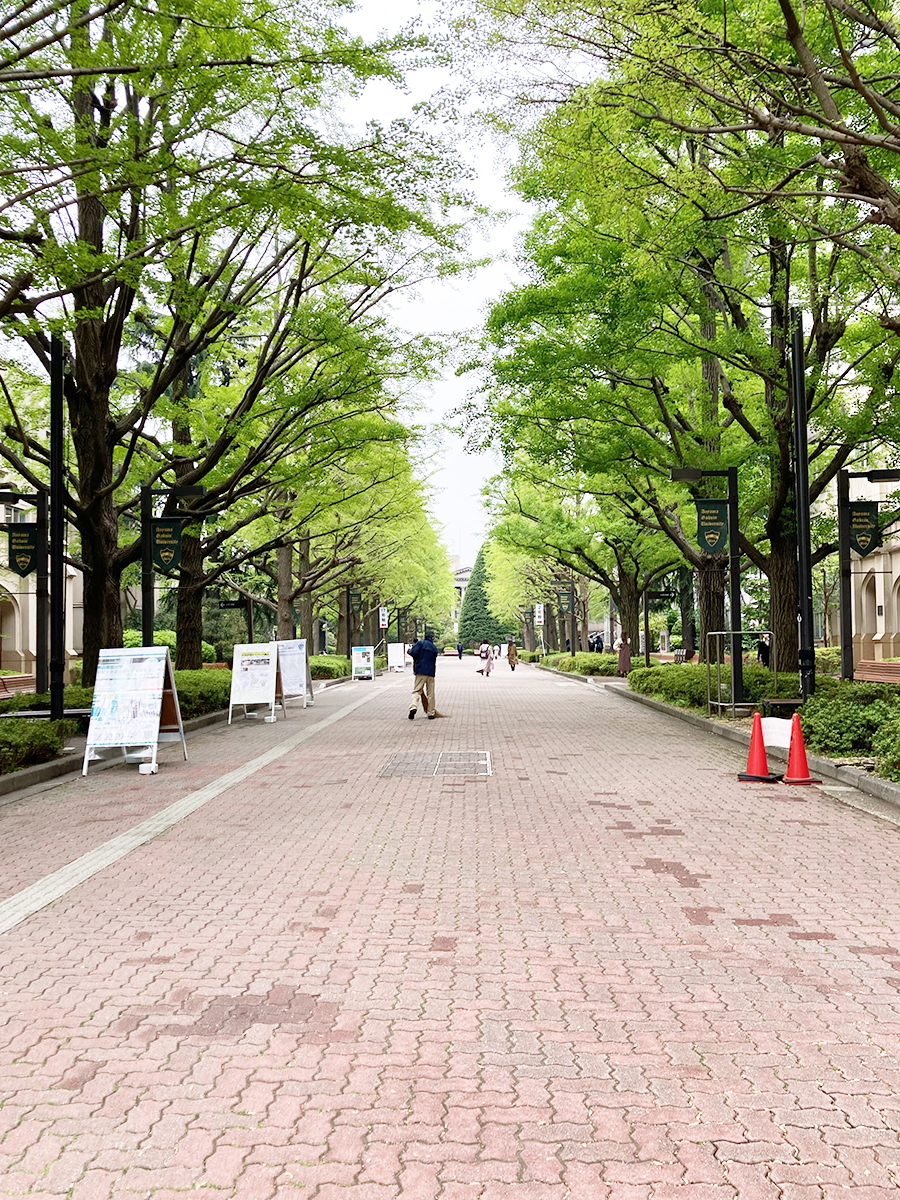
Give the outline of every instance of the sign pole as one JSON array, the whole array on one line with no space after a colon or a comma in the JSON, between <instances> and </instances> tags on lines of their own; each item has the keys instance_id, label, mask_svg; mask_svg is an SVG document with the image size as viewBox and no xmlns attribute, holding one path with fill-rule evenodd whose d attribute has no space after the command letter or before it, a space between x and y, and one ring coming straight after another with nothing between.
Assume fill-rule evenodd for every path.
<instances>
[{"instance_id":1,"label":"sign pole","mask_svg":"<svg viewBox=\"0 0 900 1200\"><path fill-rule=\"evenodd\" d=\"M811 558L811 546L805 362L802 317L798 309L792 309L792 386L794 406L794 483L798 546L798 596L799 658L801 694L805 700L815 692L815 666Z\"/></svg>"},{"instance_id":2,"label":"sign pole","mask_svg":"<svg viewBox=\"0 0 900 1200\"><path fill-rule=\"evenodd\" d=\"M837 488L839 566L840 580L841 679L853 680L854 674L851 567L849 516L849 473L845 468L838 471Z\"/></svg>"},{"instance_id":3,"label":"sign pole","mask_svg":"<svg viewBox=\"0 0 900 1200\"><path fill-rule=\"evenodd\" d=\"M55 335L51 335L50 408L50 503L49 507L51 611L50 630L50 711L52 720L61 720L64 715L65 634L65 577L64 554L65 531L64 494L64 375L63 344Z\"/></svg>"},{"instance_id":4,"label":"sign pole","mask_svg":"<svg viewBox=\"0 0 900 1200\"><path fill-rule=\"evenodd\" d=\"M38 694L44 694L48 689L48 618L49 596L48 557L48 505L46 492L41 491L36 494L37 553L36 604L36 640L35 644L36 656L36 689Z\"/></svg>"},{"instance_id":5,"label":"sign pole","mask_svg":"<svg viewBox=\"0 0 900 1200\"><path fill-rule=\"evenodd\" d=\"M650 646L649 623L649 596L646 586L643 590L643 616L644 638L644 666L650 668Z\"/></svg>"},{"instance_id":6,"label":"sign pole","mask_svg":"<svg viewBox=\"0 0 900 1200\"><path fill-rule=\"evenodd\" d=\"M140 490L141 550L142 642L144 646L153 646L154 618L153 572L151 534L153 491L149 485L142 485Z\"/></svg>"}]
</instances>

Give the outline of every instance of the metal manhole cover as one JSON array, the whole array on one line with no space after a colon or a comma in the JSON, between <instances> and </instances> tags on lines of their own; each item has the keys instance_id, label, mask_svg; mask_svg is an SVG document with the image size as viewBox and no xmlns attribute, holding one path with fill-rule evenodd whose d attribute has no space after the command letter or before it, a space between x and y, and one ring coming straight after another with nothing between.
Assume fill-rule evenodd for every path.
<instances>
[{"instance_id":1,"label":"metal manhole cover","mask_svg":"<svg viewBox=\"0 0 900 1200\"><path fill-rule=\"evenodd\" d=\"M378 773L379 777L429 777L455 775L478 776L488 776L492 775L490 751L450 751L427 754L412 752L395 752Z\"/></svg>"}]
</instances>

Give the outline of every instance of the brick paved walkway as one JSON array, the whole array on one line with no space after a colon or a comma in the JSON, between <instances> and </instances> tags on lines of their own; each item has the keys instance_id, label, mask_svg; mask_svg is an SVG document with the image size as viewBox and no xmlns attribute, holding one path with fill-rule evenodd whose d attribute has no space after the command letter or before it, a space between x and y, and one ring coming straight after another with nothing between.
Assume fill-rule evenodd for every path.
<instances>
[{"instance_id":1,"label":"brick paved walkway","mask_svg":"<svg viewBox=\"0 0 900 1200\"><path fill-rule=\"evenodd\" d=\"M196 1188L237 1200L595 1200L894 1200L900 1168L900 899L897 828L814 789L738 785L743 752L614 695L522 667L481 680L470 661L439 663L438 706L450 719L406 721L409 676L328 689L313 708L275 726L216 727L193 737L187 765L171 753L155 779L117 768L1 807L2 897L9 897L324 718L371 698L0 936L0 1195L173 1200ZM492 776L379 774L392 756L490 750Z\"/></svg>"}]
</instances>

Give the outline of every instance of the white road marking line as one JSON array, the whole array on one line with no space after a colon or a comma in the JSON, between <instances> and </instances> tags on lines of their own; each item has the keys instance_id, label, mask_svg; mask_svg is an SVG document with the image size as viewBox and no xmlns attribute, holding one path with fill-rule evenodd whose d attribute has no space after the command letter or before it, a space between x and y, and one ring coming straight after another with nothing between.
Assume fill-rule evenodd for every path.
<instances>
[{"instance_id":1,"label":"white road marking line","mask_svg":"<svg viewBox=\"0 0 900 1200\"><path fill-rule=\"evenodd\" d=\"M242 782L257 771L275 761L318 732L335 723L389 689L381 686L352 703L309 726L283 742L209 784L193 792L130 829L99 846L0 903L0 934L7 931L125 856L133 850L160 835L229 788Z\"/></svg>"}]
</instances>

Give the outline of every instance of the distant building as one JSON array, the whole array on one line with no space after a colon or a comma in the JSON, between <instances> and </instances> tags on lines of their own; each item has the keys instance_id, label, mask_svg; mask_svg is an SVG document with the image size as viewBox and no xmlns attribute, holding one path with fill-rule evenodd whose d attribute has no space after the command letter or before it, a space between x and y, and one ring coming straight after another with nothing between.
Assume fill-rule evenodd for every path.
<instances>
[{"instance_id":1,"label":"distant building","mask_svg":"<svg viewBox=\"0 0 900 1200\"><path fill-rule=\"evenodd\" d=\"M460 613L465 592L472 574L473 567L458 567L459 556L452 556L449 561L454 574L455 585L458 597L458 601L451 615L454 623L454 631L458 634Z\"/></svg>"}]
</instances>

